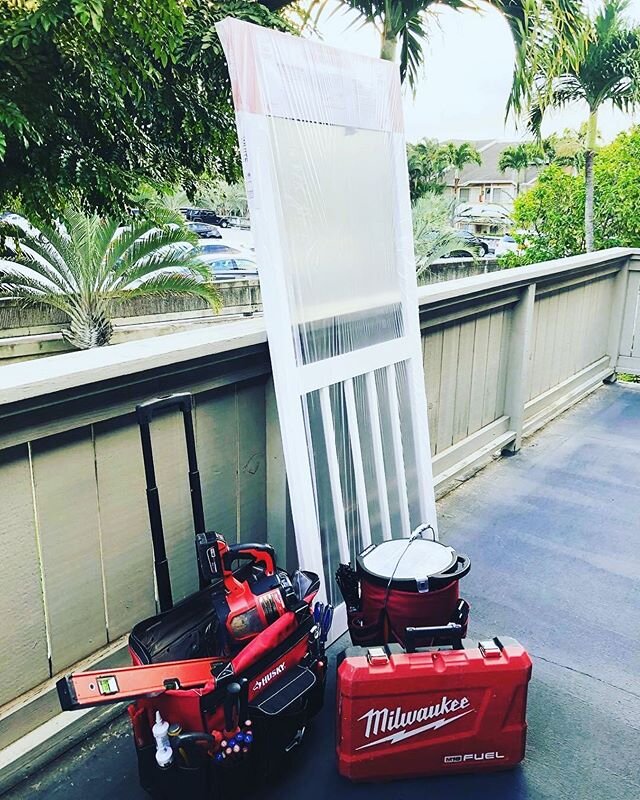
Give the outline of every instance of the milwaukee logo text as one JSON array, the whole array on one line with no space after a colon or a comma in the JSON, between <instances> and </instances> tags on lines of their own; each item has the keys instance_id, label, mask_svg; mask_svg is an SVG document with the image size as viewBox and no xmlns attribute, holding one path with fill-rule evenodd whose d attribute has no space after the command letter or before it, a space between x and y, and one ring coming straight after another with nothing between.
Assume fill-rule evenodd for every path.
<instances>
[{"instance_id":1,"label":"milwaukee logo text","mask_svg":"<svg viewBox=\"0 0 640 800\"><path fill-rule=\"evenodd\" d=\"M284 672L285 668L285 663L284 661L265 675L256 681L253 687L254 692L258 691L265 687L271 680Z\"/></svg>"},{"instance_id":2,"label":"milwaukee logo text","mask_svg":"<svg viewBox=\"0 0 640 800\"><path fill-rule=\"evenodd\" d=\"M451 723L472 712L468 698L450 699L443 695L439 703L420 708L407 711L399 706L395 709L371 709L360 717L358 721L365 721L365 731L364 735L366 739L393 731L395 732L369 742L356 749L364 749L385 742L394 743L429 730L435 730ZM416 727L411 727L418 723L427 723Z\"/></svg>"}]
</instances>

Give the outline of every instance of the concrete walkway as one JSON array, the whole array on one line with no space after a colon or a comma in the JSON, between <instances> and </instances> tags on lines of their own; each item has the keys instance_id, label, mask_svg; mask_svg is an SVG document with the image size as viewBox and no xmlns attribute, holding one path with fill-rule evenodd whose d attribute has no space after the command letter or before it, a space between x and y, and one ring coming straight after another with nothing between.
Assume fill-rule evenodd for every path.
<instances>
[{"instance_id":1,"label":"concrete walkway","mask_svg":"<svg viewBox=\"0 0 640 800\"><path fill-rule=\"evenodd\" d=\"M523 767L504 773L406 781L382 785L351 785L336 774L333 752L333 681L329 684L326 708L309 731L289 773L279 783L258 793L259 800L291 799L402 800L437 796L449 800L637 800L640 796L640 388L620 385L605 387L529 441L518 456L493 464L439 503L442 537L472 557L472 571L462 584L463 595L472 603L471 637L510 634L527 646L535 662L530 690L528 752ZM134 753L127 722L121 719L7 795L12 800L39 798L74 800L132 800L148 796L138 787Z\"/></svg>"}]
</instances>

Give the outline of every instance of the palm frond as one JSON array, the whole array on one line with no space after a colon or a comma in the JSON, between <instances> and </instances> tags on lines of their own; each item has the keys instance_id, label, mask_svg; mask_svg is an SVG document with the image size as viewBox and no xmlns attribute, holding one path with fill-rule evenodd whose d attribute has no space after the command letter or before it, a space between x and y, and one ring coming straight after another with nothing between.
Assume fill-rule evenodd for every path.
<instances>
[{"instance_id":1,"label":"palm frond","mask_svg":"<svg viewBox=\"0 0 640 800\"><path fill-rule=\"evenodd\" d=\"M69 284L78 287L81 279L82 271L78 253L68 231L70 225L69 221L61 220L53 223L37 217L32 220L35 227L39 232L38 238L43 244L47 243L58 255L57 261Z\"/></svg>"},{"instance_id":2,"label":"palm frond","mask_svg":"<svg viewBox=\"0 0 640 800\"><path fill-rule=\"evenodd\" d=\"M503 13L510 27L516 48L516 56L511 89L506 111L521 115L530 104L532 96L536 93L535 78L541 74L558 75L577 67L586 50L591 34L588 18L584 14L580 0L490 0L491 4ZM538 91L538 102L548 104L548 100Z\"/></svg>"},{"instance_id":3,"label":"palm frond","mask_svg":"<svg viewBox=\"0 0 640 800\"><path fill-rule=\"evenodd\" d=\"M123 274L119 275L117 280L113 282L111 291L117 291L124 289L156 272L166 273L167 270L189 272L195 277L205 281L211 277L209 268L199 258L195 252L186 253L175 250L159 251L138 262Z\"/></svg>"},{"instance_id":4,"label":"palm frond","mask_svg":"<svg viewBox=\"0 0 640 800\"><path fill-rule=\"evenodd\" d=\"M67 312L69 305L66 295L52 290L52 285L34 274L26 274L20 271L9 268L2 268L0 272L0 297L4 300L17 300L26 305L50 305Z\"/></svg>"},{"instance_id":5,"label":"palm frond","mask_svg":"<svg viewBox=\"0 0 640 800\"><path fill-rule=\"evenodd\" d=\"M156 208L150 216L138 219L132 219L129 225L118 228L104 260L104 268L108 272L113 270L127 259L131 264L134 260L129 252L130 248L135 247L139 250L142 242L146 241L157 230L180 231L179 240L195 245L198 238L186 228L184 218L179 212L165 208ZM173 238L168 244L177 239Z\"/></svg>"},{"instance_id":6,"label":"palm frond","mask_svg":"<svg viewBox=\"0 0 640 800\"><path fill-rule=\"evenodd\" d=\"M151 228L142 236L131 243L123 255L113 266L109 272L110 282L116 285L132 281L130 275L140 268L145 270L148 264L157 264L156 269L166 268L162 261L167 258L171 260L182 259L180 266L191 266L196 250L192 236L185 236L185 228L165 227L162 228Z\"/></svg>"},{"instance_id":7,"label":"palm frond","mask_svg":"<svg viewBox=\"0 0 640 800\"><path fill-rule=\"evenodd\" d=\"M200 297L208 302L215 311L220 309L222 302L217 287L211 283L204 283L191 276L176 273L159 275L150 278L134 288L120 290L112 296L115 300L145 296L152 294L167 298L177 295L190 295Z\"/></svg>"},{"instance_id":8,"label":"palm frond","mask_svg":"<svg viewBox=\"0 0 640 800\"><path fill-rule=\"evenodd\" d=\"M427 39L427 28L425 18L421 15L417 15L406 20L399 34L400 40L400 73L401 81L407 80L411 90L415 91L420 75L420 69L423 62L423 41Z\"/></svg>"},{"instance_id":9,"label":"palm frond","mask_svg":"<svg viewBox=\"0 0 640 800\"><path fill-rule=\"evenodd\" d=\"M36 249L33 253L31 248L37 244L31 241L29 245L23 244L11 254L5 256L4 260L28 271L28 274L48 282L50 289L62 292L72 292L76 291L75 287L67 282L63 274L56 267L55 262L52 263Z\"/></svg>"}]
</instances>

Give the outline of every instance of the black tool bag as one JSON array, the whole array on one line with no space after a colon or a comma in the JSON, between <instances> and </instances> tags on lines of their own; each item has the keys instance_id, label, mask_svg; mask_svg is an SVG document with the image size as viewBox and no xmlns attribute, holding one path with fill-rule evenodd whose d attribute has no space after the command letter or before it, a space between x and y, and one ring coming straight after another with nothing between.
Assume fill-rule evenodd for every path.
<instances>
[{"instance_id":1,"label":"black tool bag","mask_svg":"<svg viewBox=\"0 0 640 800\"><path fill-rule=\"evenodd\" d=\"M323 646L310 607L321 582L315 574L302 572L293 576L292 584L297 588L298 608L265 629L233 657L224 652L224 637L215 602L222 589L221 583L201 586L200 590L174 606L173 602L151 446L150 424L157 410L177 407L183 412L195 533L205 530L192 418L192 397L186 393L148 402L137 408L141 432L156 575L161 613L137 624L131 632L129 644L134 663L142 665L211 657L215 684L214 689L184 690L175 686L155 697L141 697L129 707L137 753L140 784L156 800L175 800L183 797L192 800L215 800L239 795L279 773L300 743L308 722L322 707L326 670ZM242 681L248 697L246 713L251 722L252 741L247 753L217 761L206 741L220 730L225 692L231 681ZM160 768L156 761L156 744L150 731L156 709L168 723L178 724L195 738L176 750L170 767ZM240 581L249 578L252 564L243 564L234 573Z\"/></svg>"}]
</instances>

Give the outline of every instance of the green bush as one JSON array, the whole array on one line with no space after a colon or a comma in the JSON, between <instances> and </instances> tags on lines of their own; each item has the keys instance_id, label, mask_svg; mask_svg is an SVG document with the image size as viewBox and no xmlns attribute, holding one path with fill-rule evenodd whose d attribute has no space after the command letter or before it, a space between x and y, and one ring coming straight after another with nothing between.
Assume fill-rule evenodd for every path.
<instances>
[{"instance_id":1,"label":"green bush","mask_svg":"<svg viewBox=\"0 0 640 800\"><path fill-rule=\"evenodd\" d=\"M550 165L542 171L535 186L515 200L513 217L515 229L527 232L514 234L521 247L521 253L511 253L500 259L503 267L519 266L579 254L585 251L584 230L584 179L557 165ZM635 127L621 134L612 143L601 148L597 154L594 167L595 183L595 248L600 249L618 246L640 247L640 127Z\"/></svg>"}]
</instances>

